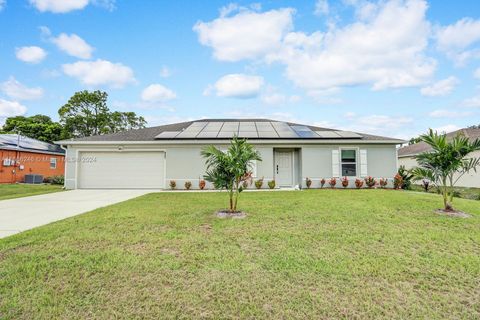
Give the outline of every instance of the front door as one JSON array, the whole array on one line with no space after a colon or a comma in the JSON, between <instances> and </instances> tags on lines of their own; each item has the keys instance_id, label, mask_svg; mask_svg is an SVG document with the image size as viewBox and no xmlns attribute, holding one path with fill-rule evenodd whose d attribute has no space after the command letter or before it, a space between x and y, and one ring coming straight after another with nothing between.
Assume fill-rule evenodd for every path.
<instances>
[{"instance_id":1,"label":"front door","mask_svg":"<svg viewBox=\"0 0 480 320\"><path fill-rule=\"evenodd\" d=\"M275 156L275 178L277 185L281 187L284 186L289 187L293 186L293 151L276 151Z\"/></svg>"}]
</instances>

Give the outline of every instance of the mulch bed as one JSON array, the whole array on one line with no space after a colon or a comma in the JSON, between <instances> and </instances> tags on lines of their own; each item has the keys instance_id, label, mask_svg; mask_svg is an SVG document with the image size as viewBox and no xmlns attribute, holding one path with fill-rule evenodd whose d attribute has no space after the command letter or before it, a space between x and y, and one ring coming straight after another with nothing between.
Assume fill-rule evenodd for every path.
<instances>
[{"instance_id":1,"label":"mulch bed","mask_svg":"<svg viewBox=\"0 0 480 320\"><path fill-rule=\"evenodd\" d=\"M240 211L232 212L224 210L221 210L216 212L216 216L219 218L227 218L238 219L242 219L247 217L247 214L244 212Z\"/></svg>"},{"instance_id":2,"label":"mulch bed","mask_svg":"<svg viewBox=\"0 0 480 320\"><path fill-rule=\"evenodd\" d=\"M438 209L434 211L438 214L452 217L463 218L470 218L471 216L470 214L460 211L454 210L450 210Z\"/></svg>"}]
</instances>

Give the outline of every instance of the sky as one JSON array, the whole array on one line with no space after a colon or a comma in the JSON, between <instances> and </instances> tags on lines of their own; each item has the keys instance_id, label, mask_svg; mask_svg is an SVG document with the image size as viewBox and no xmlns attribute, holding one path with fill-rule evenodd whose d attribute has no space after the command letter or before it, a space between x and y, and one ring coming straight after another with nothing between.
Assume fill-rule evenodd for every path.
<instances>
[{"instance_id":1,"label":"sky","mask_svg":"<svg viewBox=\"0 0 480 320\"><path fill-rule=\"evenodd\" d=\"M0 0L0 125L8 116L46 114L58 121L58 110L78 90L103 90L109 93L108 105L112 110L133 111L145 117L149 126L205 118L268 118L407 139L432 129L447 132L480 123L480 3L476 0L443 1L439 0L337 0L234 2L225 1L41 0Z\"/></svg>"}]
</instances>

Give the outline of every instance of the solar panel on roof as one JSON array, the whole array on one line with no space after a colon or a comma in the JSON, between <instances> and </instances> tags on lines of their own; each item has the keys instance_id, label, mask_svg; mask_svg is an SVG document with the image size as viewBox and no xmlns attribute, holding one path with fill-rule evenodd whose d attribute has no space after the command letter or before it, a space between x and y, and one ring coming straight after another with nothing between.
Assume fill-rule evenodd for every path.
<instances>
[{"instance_id":1,"label":"solar panel on roof","mask_svg":"<svg viewBox=\"0 0 480 320\"><path fill-rule=\"evenodd\" d=\"M173 138L177 136L180 132L178 131L167 131L163 132L155 137L156 138Z\"/></svg>"},{"instance_id":2,"label":"solar panel on roof","mask_svg":"<svg viewBox=\"0 0 480 320\"><path fill-rule=\"evenodd\" d=\"M224 122L223 127L222 125L222 129L226 128L227 129L233 129L238 130L239 124L238 122Z\"/></svg>"},{"instance_id":3,"label":"solar panel on roof","mask_svg":"<svg viewBox=\"0 0 480 320\"><path fill-rule=\"evenodd\" d=\"M274 131L258 131L258 134L259 138L277 138L280 136Z\"/></svg>"},{"instance_id":4,"label":"solar panel on roof","mask_svg":"<svg viewBox=\"0 0 480 320\"><path fill-rule=\"evenodd\" d=\"M203 129L203 131L216 131L218 132L223 125L223 122L209 122Z\"/></svg>"},{"instance_id":5,"label":"solar panel on roof","mask_svg":"<svg viewBox=\"0 0 480 320\"><path fill-rule=\"evenodd\" d=\"M177 138L194 138L200 133L196 131L182 131L184 132L180 132L176 137Z\"/></svg>"},{"instance_id":6,"label":"solar panel on roof","mask_svg":"<svg viewBox=\"0 0 480 320\"><path fill-rule=\"evenodd\" d=\"M197 138L216 138L218 134L218 133L216 130L215 132L211 131L201 131L197 136Z\"/></svg>"},{"instance_id":7,"label":"solar panel on roof","mask_svg":"<svg viewBox=\"0 0 480 320\"><path fill-rule=\"evenodd\" d=\"M297 138L299 137L296 132L292 131L277 131L278 134L280 138Z\"/></svg>"},{"instance_id":8,"label":"solar panel on roof","mask_svg":"<svg viewBox=\"0 0 480 320\"><path fill-rule=\"evenodd\" d=\"M362 136L354 132L348 131L336 131L341 137L346 138L361 138Z\"/></svg>"},{"instance_id":9,"label":"solar panel on roof","mask_svg":"<svg viewBox=\"0 0 480 320\"><path fill-rule=\"evenodd\" d=\"M238 132L228 131L220 131L217 136L217 138L230 138L234 137L237 133Z\"/></svg>"},{"instance_id":10,"label":"solar panel on roof","mask_svg":"<svg viewBox=\"0 0 480 320\"><path fill-rule=\"evenodd\" d=\"M258 136L258 135L257 131L240 131L238 135L239 137L246 138L257 138Z\"/></svg>"},{"instance_id":11,"label":"solar panel on roof","mask_svg":"<svg viewBox=\"0 0 480 320\"><path fill-rule=\"evenodd\" d=\"M317 134L322 138L340 138L340 134L339 136L335 131L316 131Z\"/></svg>"},{"instance_id":12,"label":"solar panel on roof","mask_svg":"<svg viewBox=\"0 0 480 320\"><path fill-rule=\"evenodd\" d=\"M195 127L202 127L202 128L209 122L193 122L189 127L189 128L192 127L192 128Z\"/></svg>"}]
</instances>

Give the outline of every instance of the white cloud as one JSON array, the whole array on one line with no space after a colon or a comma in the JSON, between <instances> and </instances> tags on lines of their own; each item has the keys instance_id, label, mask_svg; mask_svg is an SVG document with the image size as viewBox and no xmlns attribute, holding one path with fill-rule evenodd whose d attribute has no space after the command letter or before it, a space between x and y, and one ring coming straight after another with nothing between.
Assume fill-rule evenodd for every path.
<instances>
[{"instance_id":1,"label":"white cloud","mask_svg":"<svg viewBox=\"0 0 480 320\"><path fill-rule=\"evenodd\" d=\"M2 11L6 5L6 0L0 0L0 11Z\"/></svg>"},{"instance_id":2,"label":"white cloud","mask_svg":"<svg viewBox=\"0 0 480 320\"><path fill-rule=\"evenodd\" d=\"M400 87L417 86L424 83L432 76L436 66L435 61L427 58L424 52L427 47L430 30L430 26L425 16L427 6L424 0L407 0L403 1L389 1L380 3L375 15L365 21L358 21L341 28L332 28L325 32L315 32L309 35L301 32L292 32L284 37L284 49L276 56L269 57L271 61L279 61L285 64L287 76L298 86L309 89L322 89L334 87L371 84L375 90Z\"/></svg>"},{"instance_id":3,"label":"white cloud","mask_svg":"<svg viewBox=\"0 0 480 320\"><path fill-rule=\"evenodd\" d=\"M59 49L67 53L68 55L83 59L90 59L94 48L91 46L84 40L76 34L71 34L69 35L65 33L61 33L58 37L52 37L51 40Z\"/></svg>"},{"instance_id":4,"label":"white cloud","mask_svg":"<svg viewBox=\"0 0 480 320\"><path fill-rule=\"evenodd\" d=\"M433 118L458 118L467 117L473 114L470 112L463 112L447 110L443 109L438 109L440 110L435 110L429 113L429 116Z\"/></svg>"},{"instance_id":5,"label":"white cloud","mask_svg":"<svg viewBox=\"0 0 480 320\"><path fill-rule=\"evenodd\" d=\"M425 16L427 4L424 0L392 0L380 2L362 13L362 19L342 27L330 26L327 31L317 31L310 34L302 32L286 32L292 29L293 9L273 10L261 13L253 12L241 12L236 15L218 18L210 22L198 22L193 29L198 32L200 43L213 48L213 54L217 59L227 61L237 61L245 59L254 59L269 62L277 62L285 65L287 77L298 86L309 90L328 89L334 87L362 85L371 85L375 90L423 85L429 81L436 68L436 61L427 57L425 53L430 35L430 25Z\"/></svg>"},{"instance_id":6,"label":"white cloud","mask_svg":"<svg viewBox=\"0 0 480 320\"><path fill-rule=\"evenodd\" d=\"M480 108L480 96L475 96L464 100L462 103L463 106L468 107L476 108Z\"/></svg>"},{"instance_id":7,"label":"white cloud","mask_svg":"<svg viewBox=\"0 0 480 320\"><path fill-rule=\"evenodd\" d=\"M224 61L237 61L245 59L252 59L261 58L265 55L280 49L282 37L292 28L292 17L295 11L290 8L274 10L262 13L255 12L250 10L243 10L233 16L226 16L232 12L231 8L224 11L220 17L210 22L197 22L193 28L198 34L200 43L213 48L215 58Z\"/></svg>"},{"instance_id":8,"label":"white cloud","mask_svg":"<svg viewBox=\"0 0 480 320\"><path fill-rule=\"evenodd\" d=\"M88 4L90 0L30 0L30 2L35 8L41 12L47 12L47 11L55 13L64 13L75 10L79 10L85 8Z\"/></svg>"},{"instance_id":9,"label":"white cloud","mask_svg":"<svg viewBox=\"0 0 480 320\"><path fill-rule=\"evenodd\" d=\"M462 128L458 126L453 124L448 124L446 125L434 128L432 128L433 130L438 132L439 133L447 133L459 130Z\"/></svg>"},{"instance_id":10,"label":"white cloud","mask_svg":"<svg viewBox=\"0 0 480 320\"><path fill-rule=\"evenodd\" d=\"M455 77L451 76L451 77L441 80L432 84L432 85L424 87L420 90L421 94L425 96L444 96L450 94L458 83L459 83L459 80Z\"/></svg>"},{"instance_id":11,"label":"white cloud","mask_svg":"<svg viewBox=\"0 0 480 320\"><path fill-rule=\"evenodd\" d=\"M476 79L480 79L480 68L476 69L474 72L474 76Z\"/></svg>"},{"instance_id":12,"label":"white cloud","mask_svg":"<svg viewBox=\"0 0 480 320\"><path fill-rule=\"evenodd\" d=\"M171 76L172 74L171 70L166 66L162 66L161 70L160 71L160 76L163 78L167 78Z\"/></svg>"},{"instance_id":13,"label":"white cloud","mask_svg":"<svg viewBox=\"0 0 480 320\"><path fill-rule=\"evenodd\" d=\"M213 90L217 96L222 97L239 98L244 99L253 98L259 95L264 84L263 78L259 76L253 76L242 74L230 74L222 77L212 86L206 90L207 96Z\"/></svg>"},{"instance_id":14,"label":"white cloud","mask_svg":"<svg viewBox=\"0 0 480 320\"><path fill-rule=\"evenodd\" d=\"M150 102L165 102L176 98L176 93L171 90L167 88L160 84L151 84L144 89L141 94L141 98L143 101Z\"/></svg>"},{"instance_id":15,"label":"white cloud","mask_svg":"<svg viewBox=\"0 0 480 320\"><path fill-rule=\"evenodd\" d=\"M26 113L27 109L26 107L19 103L15 101L11 101L5 100L0 98L0 124L2 124L5 119L5 118L9 117L22 115Z\"/></svg>"},{"instance_id":16,"label":"white cloud","mask_svg":"<svg viewBox=\"0 0 480 320\"><path fill-rule=\"evenodd\" d=\"M41 98L43 95L43 89L39 87L31 88L25 86L19 82L13 77L10 77L8 80L0 84L0 90L5 94L11 98L17 100L32 100Z\"/></svg>"},{"instance_id":17,"label":"white cloud","mask_svg":"<svg viewBox=\"0 0 480 320\"><path fill-rule=\"evenodd\" d=\"M16 48L16 58L22 61L29 63L36 64L41 62L47 55L46 51L43 49L39 47L35 46L25 46L27 47Z\"/></svg>"},{"instance_id":18,"label":"white cloud","mask_svg":"<svg viewBox=\"0 0 480 320\"><path fill-rule=\"evenodd\" d=\"M87 5L92 4L102 7L108 10L113 10L115 7L115 0L29 0L30 4L34 6L38 11L43 12L62 13L66 13L71 11L80 10L84 9Z\"/></svg>"},{"instance_id":19,"label":"white cloud","mask_svg":"<svg viewBox=\"0 0 480 320\"><path fill-rule=\"evenodd\" d=\"M328 15L329 11L329 7L328 0L317 0L315 4L315 12L314 10L315 15L321 16L322 15Z\"/></svg>"},{"instance_id":20,"label":"white cloud","mask_svg":"<svg viewBox=\"0 0 480 320\"><path fill-rule=\"evenodd\" d=\"M115 88L119 88L123 87L129 83L135 82L134 74L131 68L120 63L115 63L105 60L99 59L95 61L80 61L70 64L66 64L62 65L63 72L68 76L76 78L86 85L91 86L107 85Z\"/></svg>"},{"instance_id":21,"label":"white cloud","mask_svg":"<svg viewBox=\"0 0 480 320\"><path fill-rule=\"evenodd\" d=\"M480 20L475 20L471 18L463 18L455 23L447 26L438 28L435 35L437 42L437 46L439 50L444 52L451 58L455 60L458 64L462 64L471 57L480 57L480 50L471 48L472 45L480 40Z\"/></svg>"}]
</instances>

